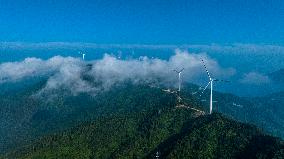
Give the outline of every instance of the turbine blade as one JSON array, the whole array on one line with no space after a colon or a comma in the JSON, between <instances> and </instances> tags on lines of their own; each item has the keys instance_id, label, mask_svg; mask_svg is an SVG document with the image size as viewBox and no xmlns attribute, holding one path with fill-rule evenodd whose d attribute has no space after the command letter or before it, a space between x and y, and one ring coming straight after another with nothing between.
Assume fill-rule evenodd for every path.
<instances>
[{"instance_id":1,"label":"turbine blade","mask_svg":"<svg viewBox=\"0 0 284 159\"><path fill-rule=\"evenodd\" d=\"M173 69L174 72L179 73L177 70Z\"/></svg>"},{"instance_id":2,"label":"turbine blade","mask_svg":"<svg viewBox=\"0 0 284 159\"><path fill-rule=\"evenodd\" d=\"M211 77L209 71L208 71L204 61L205 60L201 59L204 67L206 71L209 78L211 79Z\"/></svg>"},{"instance_id":3,"label":"turbine blade","mask_svg":"<svg viewBox=\"0 0 284 159\"><path fill-rule=\"evenodd\" d=\"M203 94L205 90L206 90L209 85L211 81L209 82L208 83L201 93L202 94Z\"/></svg>"},{"instance_id":4,"label":"turbine blade","mask_svg":"<svg viewBox=\"0 0 284 159\"><path fill-rule=\"evenodd\" d=\"M183 68L179 71L177 71L177 69L172 70L176 72L176 73L180 73L185 69Z\"/></svg>"},{"instance_id":5,"label":"turbine blade","mask_svg":"<svg viewBox=\"0 0 284 159\"><path fill-rule=\"evenodd\" d=\"M231 82L227 80L214 79L214 81L221 82Z\"/></svg>"}]
</instances>

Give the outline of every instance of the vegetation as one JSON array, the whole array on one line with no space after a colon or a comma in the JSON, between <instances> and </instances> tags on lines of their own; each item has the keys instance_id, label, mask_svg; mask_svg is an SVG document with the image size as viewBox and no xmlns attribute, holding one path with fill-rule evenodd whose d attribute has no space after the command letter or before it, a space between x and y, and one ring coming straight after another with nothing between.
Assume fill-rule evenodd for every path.
<instances>
[{"instance_id":1,"label":"vegetation","mask_svg":"<svg viewBox=\"0 0 284 159\"><path fill-rule=\"evenodd\" d=\"M217 113L210 115L202 115L193 110L185 108L176 108L177 99L175 94L165 92L158 88L144 85L121 84L106 92L93 96L86 94L80 94L76 96L70 96L63 94L49 101L31 96L43 86L44 82L40 82L27 89L30 91L23 91L16 94L3 94L0 99L4 106L0 108L2 112L6 110L7 119L14 119L2 125L1 137L2 145L8 145L1 157L10 159L19 158L88 158L153 158L156 152L160 153L160 158L284 158L284 145L282 140L265 134L259 129L251 125L241 123L225 117L230 116L240 120L247 119L254 122L258 115L247 116L237 113L239 108L225 106L235 100L240 102L245 107L243 111L247 111L253 102L232 95L216 93L216 99L219 101L214 110L224 112L225 116ZM191 94L199 88L194 85L188 85L181 95L185 103L189 106L200 109L207 110L201 100ZM13 131L6 129L13 125L17 126ZM6 135L8 131L13 133ZM16 102L11 102L14 98Z\"/></svg>"},{"instance_id":2,"label":"vegetation","mask_svg":"<svg viewBox=\"0 0 284 159\"><path fill-rule=\"evenodd\" d=\"M278 158L283 157L284 145L281 140L273 137L262 134L256 127L249 125L240 123L226 118L219 114L200 116L196 118L192 118L193 112L186 109L165 109L167 110L149 112L133 113L122 115L114 115L110 117L101 118L94 122L87 122L75 127L70 130L41 138L35 143L8 154L3 158L100 158L153 158L156 152L159 151L162 158Z\"/></svg>"}]
</instances>

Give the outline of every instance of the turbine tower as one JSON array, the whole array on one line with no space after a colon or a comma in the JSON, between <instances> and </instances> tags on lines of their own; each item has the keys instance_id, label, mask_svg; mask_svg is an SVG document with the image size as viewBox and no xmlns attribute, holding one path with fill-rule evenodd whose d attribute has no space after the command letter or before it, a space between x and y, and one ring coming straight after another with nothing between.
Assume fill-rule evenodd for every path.
<instances>
[{"instance_id":1,"label":"turbine tower","mask_svg":"<svg viewBox=\"0 0 284 159\"><path fill-rule=\"evenodd\" d=\"M179 79L178 84L178 93L177 91L178 98L177 96L179 105L181 102L180 92L181 90L181 74L184 69L183 67L182 69L178 71L176 70L172 70L175 71L177 74L178 72L178 81Z\"/></svg>"},{"instance_id":2,"label":"turbine tower","mask_svg":"<svg viewBox=\"0 0 284 159\"><path fill-rule=\"evenodd\" d=\"M203 94L205 90L206 90L209 85L210 85L210 112L209 110L210 114L212 113L213 105L213 82L216 81L228 82L230 81L221 80L212 78L208 70L207 69L207 68L203 59L201 59L206 72L209 79L209 82L208 83L203 90L201 94Z\"/></svg>"},{"instance_id":3,"label":"turbine tower","mask_svg":"<svg viewBox=\"0 0 284 159\"><path fill-rule=\"evenodd\" d=\"M180 93L181 87L181 74L184 69L183 67L182 69L178 71L176 70L172 70L175 71L177 74L178 72L179 83L178 88L179 86L178 90Z\"/></svg>"}]
</instances>

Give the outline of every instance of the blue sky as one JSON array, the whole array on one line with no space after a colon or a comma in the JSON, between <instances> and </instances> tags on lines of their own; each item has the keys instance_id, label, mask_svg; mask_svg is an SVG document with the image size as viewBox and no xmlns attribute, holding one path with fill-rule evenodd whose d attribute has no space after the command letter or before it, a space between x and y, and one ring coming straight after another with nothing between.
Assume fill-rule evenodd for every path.
<instances>
[{"instance_id":1,"label":"blue sky","mask_svg":"<svg viewBox=\"0 0 284 159\"><path fill-rule=\"evenodd\" d=\"M237 43L271 44L284 45L284 0L210 0L179 0L174 1L166 0L128 0L110 0L106 1L100 0L47 0L43 1L39 0L0 0L0 41L46 42L54 41L75 42L86 42L110 44L207 44L216 43L220 44Z\"/></svg>"}]
</instances>

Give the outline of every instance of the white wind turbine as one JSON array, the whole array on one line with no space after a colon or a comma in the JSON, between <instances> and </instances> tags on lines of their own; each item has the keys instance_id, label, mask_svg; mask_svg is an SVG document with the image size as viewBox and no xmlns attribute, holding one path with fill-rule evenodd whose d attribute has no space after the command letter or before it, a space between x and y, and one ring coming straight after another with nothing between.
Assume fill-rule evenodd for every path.
<instances>
[{"instance_id":1,"label":"white wind turbine","mask_svg":"<svg viewBox=\"0 0 284 159\"><path fill-rule=\"evenodd\" d=\"M78 53L82 55L82 59L84 60L85 59L85 55L87 54L80 52Z\"/></svg>"},{"instance_id":2,"label":"white wind turbine","mask_svg":"<svg viewBox=\"0 0 284 159\"><path fill-rule=\"evenodd\" d=\"M178 97L178 102L181 103L181 99L182 100L180 96L181 86L181 74L184 69L183 67L182 69L178 71L176 70L172 70L175 71L177 74L178 72L178 80L179 78L178 85L179 88L178 89L178 95L177 93Z\"/></svg>"},{"instance_id":3,"label":"white wind turbine","mask_svg":"<svg viewBox=\"0 0 284 159\"><path fill-rule=\"evenodd\" d=\"M155 159L156 157L158 159L160 156L160 154L158 150L155 155Z\"/></svg>"},{"instance_id":4,"label":"white wind turbine","mask_svg":"<svg viewBox=\"0 0 284 159\"><path fill-rule=\"evenodd\" d=\"M212 78L210 75L209 71L208 71L204 61L205 60L201 59L206 72L209 79L209 82L208 83L203 90L201 94L203 94L205 90L206 90L210 83L210 114L212 113L213 105L213 82L216 81L228 82L230 81L221 80Z\"/></svg>"},{"instance_id":5,"label":"white wind turbine","mask_svg":"<svg viewBox=\"0 0 284 159\"><path fill-rule=\"evenodd\" d=\"M179 93L181 89L181 74L184 69L183 67L182 69L178 71L176 70L172 70L175 71L177 74L178 72L179 83L179 87L178 85L179 88L178 89Z\"/></svg>"}]
</instances>

